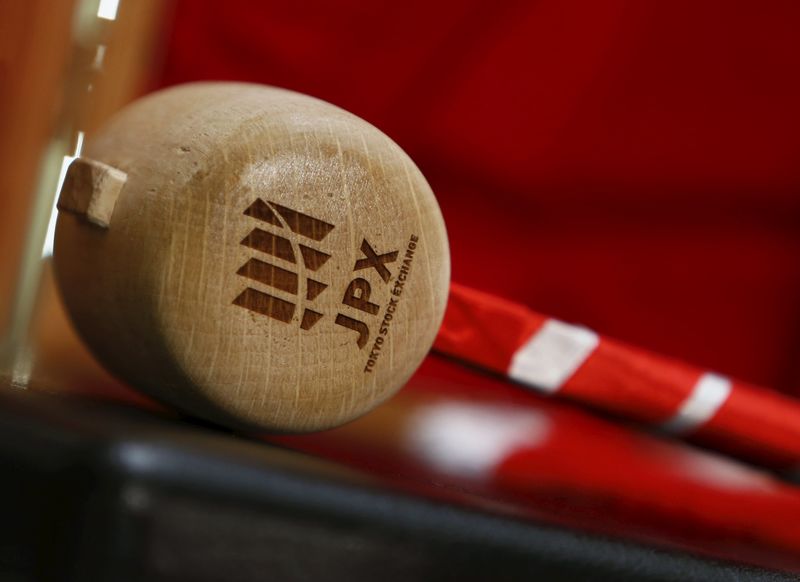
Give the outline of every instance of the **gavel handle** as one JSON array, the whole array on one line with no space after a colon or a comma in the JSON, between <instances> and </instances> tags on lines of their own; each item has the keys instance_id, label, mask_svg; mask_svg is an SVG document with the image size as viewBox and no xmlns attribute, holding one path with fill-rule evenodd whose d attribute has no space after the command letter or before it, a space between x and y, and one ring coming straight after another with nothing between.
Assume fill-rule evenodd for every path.
<instances>
[{"instance_id":1,"label":"gavel handle","mask_svg":"<svg viewBox=\"0 0 800 582\"><path fill-rule=\"evenodd\" d=\"M436 351L495 373L542 393L561 396L653 427L749 462L784 472L797 470L800 465L800 401L770 389L745 383L602 336L584 327L568 324L535 312L522 305L454 283L451 287L447 310L434 346Z\"/></svg>"}]
</instances>

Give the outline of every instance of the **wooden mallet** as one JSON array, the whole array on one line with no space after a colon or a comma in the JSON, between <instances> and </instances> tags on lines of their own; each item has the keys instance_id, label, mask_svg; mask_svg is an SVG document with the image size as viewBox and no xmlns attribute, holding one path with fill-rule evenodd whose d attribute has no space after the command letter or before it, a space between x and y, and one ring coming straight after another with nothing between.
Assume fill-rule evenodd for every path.
<instances>
[{"instance_id":1,"label":"wooden mallet","mask_svg":"<svg viewBox=\"0 0 800 582\"><path fill-rule=\"evenodd\" d=\"M442 319L448 291L450 262L444 222L431 189L413 162L391 139L366 122L328 103L289 91L242 83L205 83L180 86L154 93L126 107L89 143L84 156L71 164L60 197L54 257L56 275L66 307L79 333L109 371L149 395L199 417L238 428L291 432L323 429L354 419L388 398L406 382L430 348Z\"/></svg>"}]
</instances>

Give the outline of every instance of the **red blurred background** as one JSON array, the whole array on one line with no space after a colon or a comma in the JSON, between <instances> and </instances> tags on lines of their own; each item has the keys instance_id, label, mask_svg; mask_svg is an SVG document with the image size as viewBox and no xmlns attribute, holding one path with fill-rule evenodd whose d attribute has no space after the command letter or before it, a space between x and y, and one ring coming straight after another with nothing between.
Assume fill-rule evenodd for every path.
<instances>
[{"instance_id":1,"label":"red blurred background","mask_svg":"<svg viewBox=\"0 0 800 582\"><path fill-rule=\"evenodd\" d=\"M394 138L417 162L439 198L449 230L455 281L505 296L562 319L583 323L605 334L750 381L798 393L800 325L800 80L800 4L793 2L672 1L666 2L553 0L373 3L361 0L295 3L247 0L179 0L168 31L160 86L202 79L237 79L277 85L321 97L370 121Z\"/></svg>"}]
</instances>

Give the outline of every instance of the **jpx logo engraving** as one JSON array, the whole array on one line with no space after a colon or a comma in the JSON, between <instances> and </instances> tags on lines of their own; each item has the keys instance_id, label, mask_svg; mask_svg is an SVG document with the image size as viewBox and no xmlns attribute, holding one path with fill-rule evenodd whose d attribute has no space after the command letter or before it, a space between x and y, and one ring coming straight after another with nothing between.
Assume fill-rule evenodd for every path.
<instances>
[{"instance_id":1,"label":"jpx logo engraving","mask_svg":"<svg viewBox=\"0 0 800 582\"><path fill-rule=\"evenodd\" d=\"M390 286L392 274L388 266L398 260L399 250L380 252L364 238L359 246L360 254L353 267L354 277L344 289L341 304L351 309L343 309L336 315L334 323L355 332L354 340L359 349L364 349L370 338L370 326L362 320L379 322L378 335L371 350L365 372L372 371L387 335L408 275L419 238L412 234L396 281ZM332 255L310 245L321 242L336 226L273 202L265 202L259 198L245 210L244 214L261 222L241 241L242 245L268 255L284 264L298 265L298 256L307 271L316 272L326 264ZM292 322L299 302L301 277L294 270L253 257L240 267L236 274L298 298L294 301L290 301L248 286L232 303L287 324ZM313 302L329 285L308 276L305 280L305 302ZM302 309L300 328L309 331L325 315L307 306ZM373 283L388 289L389 302L385 306L382 319L378 319L381 306L373 301ZM292 241L293 234L304 238L303 242ZM281 229L279 235L264 228ZM357 310L370 317L356 316Z\"/></svg>"},{"instance_id":2,"label":"jpx logo engraving","mask_svg":"<svg viewBox=\"0 0 800 582\"><path fill-rule=\"evenodd\" d=\"M342 303L362 311L372 316L377 316L380 306L369 301L372 293L372 287L368 280L362 277L356 277L350 283L345 291ZM384 283L388 283L391 277L391 273L385 264L396 261L399 251L377 254L367 240L363 239L360 250L366 257L355 261L354 272L365 269L374 268ZM336 317L335 323L359 333L356 342L359 349L363 349L369 338L369 328L364 322L340 313Z\"/></svg>"},{"instance_id":3,"label":"jpx logo engraving","mask_svg":"<svg viewBox=\"0 0 800 582\"><path fill-rule=\"evenodd\" d=\"M307 271L316 272L330 259L331 255L310 246L310 241L321 242L335 227L329 223L272 202L268 203L259 198L245 210L244 214L279 229L284 229L307 239L307 244L293 243L290 239L256 227L242 240L241 244L291 264L297 264L297 249ZM300 284L299 275L292 270L253 257L240 267L237 274L289 294L298 296ZM294 317L296 304L248 286L232 303L285 323L290 323ZM313 302L329 285L308 277L305 282L305 300ZM307 307L303 309L300 326L304 330L309 330L323 317L322 313Z\"/></svg>"}]
</instances>

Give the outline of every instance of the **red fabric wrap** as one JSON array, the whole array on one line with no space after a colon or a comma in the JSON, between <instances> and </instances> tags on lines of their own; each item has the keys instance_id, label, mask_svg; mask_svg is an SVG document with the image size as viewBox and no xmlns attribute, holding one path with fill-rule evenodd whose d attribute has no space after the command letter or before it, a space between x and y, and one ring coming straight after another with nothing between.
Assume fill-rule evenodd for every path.
<instances>
[{"instance_id":1,"label":"red fabric wrap","mask_svg":"<svg viewBox=\"0 0 800 582\"><path fill-rule=\"evenodd\" d=\"M541 327L547 318L533 312L524 306L463 286L452 283L445 319L436 339L435 348L443 353L450 354L492 371L504 374L508 369L511 357L519 346Z\"/></svg>"},{"instance_id":2,"label":"red fabric wrap","mask_svg":"<svg viewBox=\"0 0 800 582\"><path fill-rule=\"evenodd\" d=\"M666 421L674 415L683 401L688 397L701 374L699 370L681 362L658 356L618 342L602 338L597 348L587 360L567 382L559 394L639 421L656 423Z\"/></svg>"},{"instance_id":3,"label":"red fabric wrap","mask_svg":"<svg viewBox=\"0 0 800 582\"><path fill-rule=\"evenodd\" d=\"M774 467L784 467L797 469L800 464L800 405L796 400L769 389L735 381L730 397L713 418L693 435L697 440L721 451L758 462L763 465Z\"/></svg>"},{"instance_id":4,"label":"red fabric wrap","mask_svg":"<svg viewBox=\"0 0 800 582\"><path fill-rule=\"evenodd\" d=\"M705 371L677 360L657 355L601 336L598 345L558 390L559 395L623 417L646 423L661 424L673 418L692 394ZM800 465L800 404L794 399L765 388L732 381L730 393L710 419L691 431L691 439L733 455L773 468L791 468ZM438 351L495 372L508 373L514 354L540 331L549 318L518 304L453 283L446 315L434 347Z\"/></svg>"}]
</instances>

